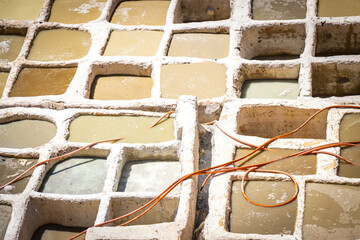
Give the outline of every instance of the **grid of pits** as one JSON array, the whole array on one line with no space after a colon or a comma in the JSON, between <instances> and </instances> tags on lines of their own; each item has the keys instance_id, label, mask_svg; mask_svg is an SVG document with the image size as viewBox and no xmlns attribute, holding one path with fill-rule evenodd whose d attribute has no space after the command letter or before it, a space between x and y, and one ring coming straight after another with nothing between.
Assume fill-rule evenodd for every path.
<instances>
[{"instance_id":1,"label":"grid of pits","mask_svg":"<svg viewBox=\"0 0 360 240\"><path fill-rule=\"evenodd\" d=\"M67 157L59 158L38 167L24 176L20 181L5 188L0 193L0 200L2 212L1 218L2 222L1 234L7 238L31 239L39 234L65 234L69 237L86 228L122 215L140 207L155 197L168 186L169 181L174 181L181 176L196 170L193 152L196 145L196 120L196 101L192 98L186 97L177 104L177 117L172 117L151 129L146 129L163 115L160 113L137 111L105 110L91 110L71 109L59 111L47 109L32 108L22 109L17 108L1 109L1 132L7 131L9 135L16 138L16 144L20 141L22 145L11 145L11 141L1 141L0 169L3 174L0 180L1 186L23 171L38 162L66 154L86 145L95 137L110 139L117 138L121 135L130 135L126 139L94 146ZM130 225L170 224L182 232L184 227L178 226L178 222L189 222L191 227L194 215L185 214L195 206L195 198L191 198L195 187L193 180L185 184L181 184L147 215ZM56 129L49 138L37 140L35 135L42 136L36 124L45 123ZM124 219L107 226L116 226L131 219ZM84 137L84 133L88 132L90 123L92 132ZM188 116L183 120L184 108ZM18 125L12 128L11 124L21 124L25 127ZM94 121L100 122L97 129ZM30 129L38 129L36 134ZM182 142L185 137L188 143ZM189 149L180 152L182 148Z\"/></svg>"},{"instance_id":2,"label":"grid of pits","mask_svg":"<svg viewBox=\"0 0 360 240\"><path fill-rule=\"evenodd\" d=\"M360 236L358 220L360 216L358 208L360 201L359 194L360 177L357 165L351 165L325 152L337 154L357 164L359 157L359 146L329 148L319 153L293 158L289 158L260 167L259 169L266 170L284 171L292 175L299 185L299 192L296 200L288 204L273 208L258 206L249 203L242 195L242 179L246 170L241 170L214 178L211 183L209 200L210 208L204 232L205 239L246 239L250 238L269 239L311 239L316 238L323 239L337 237L348 239L355 239ZM215 148L223 150L215 153L213 165L217 165L238 159L253 151L246 143L251 143L256 146L263 144L271 138L291 131L320 108L313 108L320 103L294 104L284 103L280 106L275 104L260 104L256 106L238 101L233 101L225 104L219 123L231 135L245 143L236 143L223 134L220 130L216 132ZM281 158L310 148L336 142L359 141L360 113L359 109L350 109L335 108L324 111L318 115L303 129L291 136L277 140L268 146L269 151L258 151L253 158L247 157L233 164L237 167L250 166ZM295 192L294 184L287 175L264 172L252 172L245 178L245 191L248 198L263 205L275 205L289 200ZM338 196L346 197L347 201L340 201ZM216 234L211 230L218 227Z\"/></svg>"},{"instance_id":3,"label":"grid of pits","mask_svg":"<svg viewBox=\"0 0 360 240\"><path fill-rule=\"evenodd\" d=\"M20 103L23 97L37 97L32 101L39 102L43 98L67 102L68 96L87 104L101 104L88 99L107 100L131 100L136 103L152 99L170 104L179 96L184 94L193 95L204 101L220 103L224 97L259 98L276 98L295 99L305 97L353 96L359 94L358 78L359 32L358 17L348 17L346 23L338 23L336 18L315 17L322 4L312 0L298 2L284 0L275 5L266 0L248 1L237 3L227 0L194 2L188 1L99 1L79 1L77 6L67 6L59 0L44 5L38 18L26 21L5 19L0 26L0 35L4 37L12 35L24 37L13 57L2 56L0 64L3 92L2 99L10 104ZM281 85L282 91L263 97L260 93L252 95L253 88L261 90L266 87L269 82ZM302 9L302 14L294 19L279 15L286 10L290 11L289 16L295 17L292 13ZM2 53L9 50L11 40L2 40ZM73 22L68 22L68 14L84 17ZM29 80L28 74L39 74L38 80ZM37 90L28 91L30 84L40 86ZM48 75L54 82L46 81L40 77ZM64 11L63 16L54 17L57 11ZM321 75L330 73L331 77L324 79ZM102 105L112 105L114 102L104 101ZM155 12L159 19L150 17ZM270 6L268 10L264 10L263 5ZM103 93L112 90L112 95ZM110 90L109 85L117 86ZM336 62L327 61L335 58ZM119 89L126 89L128 94ZM179 83L180 77L184 82ZM61 74L62 70L68 74ZM212 45L218 46L215 50ZM135 91L141 88L142 92Z\"/></svg>"},{"instance_id":4,"label":"grid of pits","mask_svg":"<svg viewBox=\"0 0 360 240\"><path fill-rule=\"evenodd\" d=\"M294 15L290 13L278 19L280 9L264 13L263 19L256 17L257 11L262 9L260 4L270 4L264 0L236 2L227 0L205 1L198 5L192 1L182 0L168 2L167 16L162 24L148 24L137 26L130 24L113 22L115 10L121 1L97 1L103 8L95 20L86 24L64 23L49 19L57 0L43 4L40 15L28 21L20 20L4 20L0 25L2 35L16 34L26 38L16 58L9 61L0 61L0 89L4 88L1 102L6 106L39 106L49 108L61 109L65 106L72 108L94 106L98 108L109 107L135 109L152 109L159 106L158 111L174 107L175 98L183 94L195 95L201 99L200 117L204 122L219 117L219 109L224 97L235 98L251 98L247 101L257 103L256 98L279 98L305 100L314 97L341 97L354 96L349 98L339 98L340 102L352 102L360 92L358 82L360 61L358 55L359 17L353 16L348 17L346 23L340 23L338 18L316 17L321 3L314 0L300 1L293 7L301 14L293 20L289 21ZM30 55L39 34L56 30L75 33L75 30L86 32L91 38L91 45L85 38L83 45L87 48L79 57L61 58L55 61L31 59ZM60 88L58 92L43 92L22 96L23 92L15 93L16 85L20 83L20 76L26 74L26 70L50 68L55 76L59 70L73 70L68 79ZM195 33L201 33L201 36L211 35L211 37L223 35L226 40L220 40L221 52L205 56L198 52L183 56L171 52L172 45L177 37L181 40ZM125 52L107 55L113 38L125 39L115 33L141 32L143 34L158 35L158 42L145 44L156 44L151 53L133 52L128 56ZM219 92L202 95L204 84L200 82L197 88L200 93L185 89L175 92L182 88L170 82L171 77L166 74L177 70L178 76L189 71L189 82L195 69L204 69L204 73L208 74L210 69L222 73L215 78L222 79L221 83L209 84L209 91L216 88ZM126 75L132 79L122 79L118 88L123 89L125 84L132 83L134 88L144 87L144 96L113 96L110 100L122 99L134 101L114 102L97 98L96 89L102 86L106 88L106 82L102 83L101 76ZM279 91L268 97L258 96L243 92L250 89L247 83L263 83L270 79L282 85ZM309 131L316 136L298 136L301 138L326 139L324 131L320 134ZM303 111L289 108L281 113L284 118L292 111ZM273 133L264 132L268 135L262 136L251 132L244 135L255 135L261 137L270 137ZM25 158L39 158L39 153L31 155L23 154ZM206 109L209 102L219 107ZM259 108L259 114L266 114L270 112ZM111 204L117 204L120 200L111 198ZM327 126L324 118L318 125ZM239 123L236 132L241 133L240 126L244 123ZM35 96L24 101L23 97ZM207 112L208 116L203 116L201 111ZM31 200L36 205L36 196ZM326 99L315 100L324 103ZM281 1L286 5L291 1ZM108 79L107 81L120 81Z\"/></svg>"}]
</instances>

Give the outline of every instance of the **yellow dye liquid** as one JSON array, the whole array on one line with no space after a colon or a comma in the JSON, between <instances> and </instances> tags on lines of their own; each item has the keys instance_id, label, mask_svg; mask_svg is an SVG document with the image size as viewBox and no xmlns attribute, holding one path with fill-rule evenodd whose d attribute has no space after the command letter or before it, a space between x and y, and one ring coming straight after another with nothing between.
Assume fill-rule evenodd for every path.
<instances>
[{"instance_id":1,"label":"yellow dye liquid","mask_svg":"<svg viewBox=\"0 0 360 240\"><path fill-rule=\"evenodd\" d=\"M159 118L155 117L127 116L96 116L84 115L86 116L81 116L73 120L70 125L70 134L68 140L72 142L93 142L102 140L106 140L124 137L127 137L118 143L155 143L169 141L174 139L174 119L170 118L153 128L149 129L150 126L156 122Z\"/></svg>"},{"instance_id":2,"label":"yellow dye liquid","mask_svg":"<svg viewBox=\"0 0 360 240\"><path fill-rule=\"evenodd\" d=\"M122 1L116 9L111 19L111 23L119 24L124 25L165 25L166 21L167 12L169 7L170 1Z\"/></svg>"},{"instance_id":3,"label":"yellow dye liquid","mask_svg":"<svg viewBox=\"0 0 360 240\"><path fill-rule=\"evenodd\" d=\"M81 31L60 29L53 30L44 30L38 33L34 41L27 59L35 61L54 61L65 60L78 59L83 57L87 54L91 44L91 37L89 33Z\"/></svg>"}]
</instances>

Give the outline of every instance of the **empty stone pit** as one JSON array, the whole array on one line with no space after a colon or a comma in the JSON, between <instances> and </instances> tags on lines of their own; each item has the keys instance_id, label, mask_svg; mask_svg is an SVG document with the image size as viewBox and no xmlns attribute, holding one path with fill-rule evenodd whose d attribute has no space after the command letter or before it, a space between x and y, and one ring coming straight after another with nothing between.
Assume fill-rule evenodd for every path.
<instances>
[{"instance_id":1,"label":"empty stone pit","mask_svg":"<svg viewBox=\"0 0 360 240\"><path fill-rule=\"evenodd\" d=\"M271 138L291 131L298 127L307 119L316 112L316 110L310 109L301 109L288 107L274 106L275 107L267 106L262 107L252 108L246 107L241 109L238 115L238 121L237 130L238 134L256 136L266 138ZM326 139L326 132L327 112L325 111L319 115L310 123L298 132L286 138L301 138L322 139Z\"/></svg>"}]
</instances>

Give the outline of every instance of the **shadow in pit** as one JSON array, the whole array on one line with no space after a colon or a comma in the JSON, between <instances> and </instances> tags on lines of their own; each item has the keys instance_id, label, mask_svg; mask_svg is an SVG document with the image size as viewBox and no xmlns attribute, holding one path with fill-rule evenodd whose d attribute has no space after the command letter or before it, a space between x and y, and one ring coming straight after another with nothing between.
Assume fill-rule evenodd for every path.
<instances>
[{"instance_id":1,"label":"shadow in pit","mask_svg":"<svg viewBox=\"0 0 360 240\"><path fill-rule=\"evenodd\" d=\"M199 240L203 239L201 232L203 228L205 219L207 217L209 209L208 203L209 189L209 182L205 185L203 189L200 191L202 183L203 183L207 176L208 175L199 175L198 180L198 188L199 190L197 198L195 222L193 236L192 240ZM200 157L199 162L199 169L202 169L211 167L212 155L212 149L213 145L212 144L214 132L214 126L206 126L202 125L200 132L200 146L199 153Z\"/></svg>"}]
</instances>

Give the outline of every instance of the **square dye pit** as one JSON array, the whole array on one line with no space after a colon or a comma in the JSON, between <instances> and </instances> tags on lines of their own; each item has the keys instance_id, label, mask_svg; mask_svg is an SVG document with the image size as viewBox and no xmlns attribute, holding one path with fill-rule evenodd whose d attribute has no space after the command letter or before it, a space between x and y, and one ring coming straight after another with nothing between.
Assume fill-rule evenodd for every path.
<instances>
[{"instance_id":1,"label":"square dye pit","mask_svg":"<svg viewBox=\"0 0 360 240\"><path fill-rule=\"evenodd\" d=\"M333 23L325 23L316 25L316 43L315 56L324 57L330 56L341 55L356 55L360 54L359 35L360 37L360 25L352 23L345 24Z\"/></svg>"},{"instance_id":2,"label":"square dye pit","mask_svg":"<svg viewBox=\"0 0 360 240\"><path fill-rule=\"evenodd\" d=\"M360 178L360 146L354 146L350 147L341 149L341 156L354 163L354 165L348 164L341 160L339 162L338 175L343 177ZM343 118L340 125L340 142L353 141L359 141L360 139L359 132L360 134L360 114L346 114Z\"/></svg>"},{"instance_id":3,"label":"square dye pit","mask_svg":"<svg viewBox=\"0 0 360 240\"><path fill-rule=\"evenodd\" d=\"M28 56L27 57L28 60L37 61L54 61L67 60L78 59L83 57L87 54L91 44L91 37L89 33L82 31L62 29L54 29L50 30L43 30L38 33L34 40Z\"/></svg>"},{"instance_id":4,"label":"square dye pit","mask_svg":"<svg viewBox=\"0 0 360 240\"><path fill-rule=\"evenodd\" d=\"M318 0L318 9L317 16L320 17L336 17L355 16L359 16L360 14L360 1L356 0Z\"/></svg>"},{"instance_id":5,"label":"square dye pit","mask_svg":"<svg viewBox=\"0 0 360 240\"><path fill-rule=\"evenodd\" d=\"M86 228L78 227L67 227L55 224L48 224L40 226L37 230L36 230L31 239L32 240L62 240L67 239L85 230L86 230ZM75 240L79 240L84 239L84 235L76 238L73 239Z\"/></svg>"},{"instance_id":6,"label":"square dye pit","mask_svg":"<svg viewBox=\"0 0 360 240\"><path fill-rule=\"evenodd\" d=\"M255 205L247 201L242 194L241 189L241 181L234 181L232 187L231 202L230 225L230 231L236 233L278 234L281 235L285 234L289 235L294 233L297 211L297 200L283 206L270 208ZM246 183L246 193L250 199L258 203L269 205L278 204L287 201L293 196L295 189L294 184L290 182L260 181L251 181Z\"/></svg>"},{"instance_id":7,"label":"square dye pit","mask_svg":"<svg viewBox=\"0 0 360 240\"><path fill-rule=\"evenodd\" d=\"M51 11L50 17L48 21L51 22L58 22L71 24L82 23L86 23L94 20L100 17L101 13L105 6L107 0L70 0L72 1L66 0L55 0L52 6Z\"/></svg>"},{"instance_id":8,"label":"square dye pit","mask_svg":"<svg viewBox=\"0 0 360 240\"><path fill-rule=\"evenodd\" d=\"M38 17L43 6L43 4L44 0L2 0L0 3L0 17L1 19L12 20L36 20Z\"/></svg>"},{"instance_id":9,"label":"square dye pit","mask_svg":"<svg viewBox=\"0 0 360 240\"><path fill-rule=\"evenodd\" d=\"M303 109L290 107L274 106L260 106L256 108L250 107L241 108L237 118L238 119L237 134L255 136L266 138L272 138L292 131L298 127L317 111L316 109ZM300 130L296 133L285 138L299 138L322 139L326 138L327 115L327 111L324 111L319 114Z\"/></svg>"},{"instance_id":10,"label":"square dye pit","mask_svg":"<svg viewBox=\"0 0 360 240\"><path fill-rule=\"evenodd\" d=\"M105 158L89 157L74 157L62 161L54 165L47 173L39 190L41 192L47 193L68 194L89 194L102 192L104 183L106 177L107 171L107 162Z\"/></svg>"},{"instance_id":11,"label":"square dye pit","mask_svg":"<svg viewBox=\"0 0 360 240\"><path fill-rule=\"evenodd\" d=\"M341 97L343 96L358 95L360 94L360 64L352 63L342 63L318 63L312 65L312 96L315 97L322 97L322 98L334 96Z\"/></svg>"},{"instance_id":12,"label":"square dye pit","mask_svg":"<svg viewBox=\"0 0 360 240\"><path fill-rule=\"evenodd\" d=\"M229 52L229 34L220 34L198 33L178 33L173 35L168 54L168 56L175 57L187 57L210 58L215 59L227 57Z\"/></svg>"},{"instance_id":13,"label":"square dye pit","mask_svg":"<svg viewBox=\"0 0 360 240\"><path fill-rule=\"evenodd\" d=\"M142 99L151 97L151 92L153 84L153 80L151 77L129 76L112 75L110 76L96 76L92 84L90 95L90 99L107 100L123 100Z\"/></svg>"},{"instance_id":14,"label":"square dye pit","mask_svg":"<svg viewBox=\"0 0 360 240\"><path fill-rule=\"evenodd\" d=\"M245 80L242 86L241 91L241 98L253 98L274 99L297 99L299 92L299 84L297 79L268 79L260 80Z\"/></svg>"},{"instance_id":15,"label":"square dye pit","mask_svg":"<svg viewBox=\"0 0 360 240\"><path fill-rule=\"evenodd\" d=\"M48 95L60 95L65 93L68 87L76 72L77 68L75 66L70 68L25 68L21 70L16 81L13 86L9 94L9 97L26 97Z\"/></svg>"},{"instance_id":16,"label":"square dye pit","mask_svg":"<svg viewBox=\"0 0 360 240\"><path fill-rule=\"evenodd\" d=\"M1 186L9 182L19 175L32 166L37 163L37 159L14 158L2 156L0 154L0 186ZM1 190L0 189L0 194L17 194L23 192L28 182L33 171L31 171L23 177L18 181L12 184Z\"/></svg>"},{"instance_id":17,"label":"square dye pit","mask_svg":"<svg viewBox=\"0 0 360 240\"><path fill-rule=\"evenodd\" d=\"M159 45L163 35L163 32L157 31L149 31L140 30L136 31L114 31L111 33L103 55L106 56L154 56L157 52Z\"/></svg>"},{"instance_id":18,"label":"square dye pit","mask_svg":"<svg viewBox=\"0 0 360 240\"><path fill-rule=\"evenodd\" d=\"M175 19L176 23L186 22L192 22L215 21L229 19L231 14L230 0L203 0L199 1L189 0L181 0L178 2L182 5L179 6L179 17Z\"/></svg>"},{"instance_id":19,"label":"square dye pit","mask_svg":"<svg viewBox=\"0 0 360 240\"><path fill-rule=\"evenodd\" d=\"M176 99L182 95L193 95L200 99L220 97L224 95L226 91L226 66L217 63L209 62L204 62L202 63L180 64L174 64L164 65L161 67L160 84L162 98Z\"/></svg>"},{"instance_id":20,"label":"square dye pit","mask_svg":"<svg viewBox=\"0 0 360 240\"><path fill-rule=\"evenodd\" d=\"M9 223L11 218L12 211L12 207L8 205L2 205L4 204L0 205L0 239L4 239L5 234Z\"/></svg>"},{"instance_id":21,"label":"square dye pit","mask_svg":"<svg viewBox=\"0 0 360 240\"><path fill-rule=\"evenodd\" d=\"M0 62L2 61L6 61L10 62L15 60L19 54L21 50L25 38L24 36L14 35L0 35Z\"/></svg>"},{"instance_id":22,"label":"square dye pit","mask_svg":"<svg viewBox=\"0 0 360 240\"><path fill-rule=\"evenodd\" d=\"M37 147L42 145L50 141L56 134L56 125L47 121L27 119L15 121L2 123L0 125L0 147L13 148L22 148Z\"/></svg>"},{"instance_id":23,"label":"square dye pit","mask_svg":"<svg viewBox=\"0 0 360 240\"><path fill-rule=\"evenodd\" d=\"M175 139L174 130L174 118L167 118L165 121L150 129L148 128L151 126L160 118L158 117L126 116L96 116L84 115L73 120L70 125L70 134L68 140L74 142L91 142L114 139L124 137L126 138L117 142L118 143L155 143L169 141Z\"/></svg>"},{"instance_id":24,"label":"square dye pit","mask_svg":"<svg viewBox=\"0 0 360 240\"><path fill-rule=\"evenodd\" d=\"M277 161L273 163L268 164L259 168L263 169L284 171L294 175L303 175L316 174L317 166L317 159L316 155L306 155L298 157L293 157ZM270 149L270 151L264 151L255 153L252 158L248 157L235 163L235 166L248 166L263 163L293 154L298 152L301 150L279 149ZM249 149L237 149L235 159L237 159L253 151Z\"/></svg>"},{"instance_id":25,"label":"square dye pit","mask_svg":"<svg viewBox=\"0 0 360 240\"><path fill-rule=\"evenodd\" d=\"M257 20L281 20L300 19L304 19L306 16L306 0L279 0L275 1L271 0L252 0L252 19Z\"/></svg>"},{"instance_id":26,"label":"square dye pit","mask_svg":"<svg viewBox=\"0 0 360 240\"><path fill-rule=\"evenodd\" d=\"M122 1L116 9L112 17L110 22L115 24L128 25L165 25L166 21L167 12L171 1Z\"/></svg>"},{"instance_id":27,"label":"square dye pit","mask_svg":"<svg viewBox=\"0 0 360 240\"><path fill-rule=\"evenodd\" d=\"M136 225L146 225L159 223L172 222L174 221L176 216L179 204L179 198L175 197L165 197L152 209L148 213L144 215L140 218L128 224L127 226ZM108 210L107 220L121 216L133 211L141 207L153 199L148 197L137 197L132 196L128 197L112 198L110 202L110 206ZM139 215L141 213L136 213L131 216L110 224L116 226L129 220Z\"/></svg>"},{"instance_id":28,"label":"square dye pit","mask_svg":"<svg viewBox=\"0 0 360 240\"><path fill-rule=\"evenodd\" d=\"M265 26L248 28L243 30L242 37L239 44L240 52L240 57L251 60L285 60L298 59L303 52L305 47L305 40L306 36L305 25L301 24L292 24L294 25Z\"/></svg>"},{"instance_id":29,"label":"square dye pit","mask_svg":"<svg viewBox=\"0 0 360 240\"><path fill-rule=\"evenodd\" d=\"M181 165L179 161L159 160L138 160L134 161L130 161L126 163L122 171L118 189L117 191L122 192L161 192L165 190L169 185L181 177ZM176 193L180 192L180 188L178 186L171 192Z\"/></svg>"},{"instance_id":30,"label":"square dye pit","mask_svg":"<svg viewBox=\"0 0 360 240\"><path fill-rule=\"evenodd\" d=\"M357 186L337 185L333 184L308 183L306 185L305 208L304 213L303 238L304 240L311 239L317 239L321 240L330 239L360 239L360 188Z\"/></svg>"}]
</instances>

